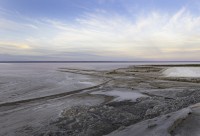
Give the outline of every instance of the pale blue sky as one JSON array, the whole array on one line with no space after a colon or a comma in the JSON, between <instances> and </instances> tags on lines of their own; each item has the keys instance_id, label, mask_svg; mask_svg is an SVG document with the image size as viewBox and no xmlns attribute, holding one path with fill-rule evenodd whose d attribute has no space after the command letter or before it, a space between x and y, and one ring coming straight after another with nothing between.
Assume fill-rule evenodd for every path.
<instances>
[{"instance_id":1,"label":"pale blue sky","mask_svg":"<svg viewBox=\"0 0 200 136\"><path fill-rule=\"evenodd\" d=\"M7 60L94 60L193 60L199 60L200 54L200 0L0 0L0 61Z\"/></svg>"}]
</instances>

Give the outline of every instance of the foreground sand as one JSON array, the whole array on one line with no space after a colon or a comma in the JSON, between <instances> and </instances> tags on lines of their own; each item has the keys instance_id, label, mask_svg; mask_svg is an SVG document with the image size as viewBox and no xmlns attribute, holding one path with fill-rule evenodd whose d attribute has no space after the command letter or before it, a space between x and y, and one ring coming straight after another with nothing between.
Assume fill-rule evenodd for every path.
<instances>
[{"instance_id":1,"label":"foreground sand","mask_svg":"<svg viewBox=\"0 0 200 136\"><path fill-rule=\"evenodd\" d=\"M55 121L53 126L49 128L54 131L46 131L45 134L50 135L92 135L99 136L111 133L110 135L117 135L121 136L132 135L155 135L159 136L168 135L172 135L176 132L175 127L180 119L185 118L191 113L191 108L185 108L200 101L200 99L199 78L179 77L165 77L163 74L164 69L175 66L168 66L136 66L108 71L93 71L74 69L59 69L63 72L71 72L96 76L109 80L108 83L98 88L84 92L88 95L98 95L107 98L105 102L97 106L85 107L75 107L63 111L62 116L59 120ZM120 133L123 129L127 130L125 127L133 124L133 128L125 133ZM157 116L158 122L153 125L149 123L149 119L153 119ZM119 91L132 96L120 96ZM141 132L134 133L136 129ZM112 134L111 132L117 129L119 129ZM135 98L134 93L138 93Z\"/></svg>"}]
</instances>

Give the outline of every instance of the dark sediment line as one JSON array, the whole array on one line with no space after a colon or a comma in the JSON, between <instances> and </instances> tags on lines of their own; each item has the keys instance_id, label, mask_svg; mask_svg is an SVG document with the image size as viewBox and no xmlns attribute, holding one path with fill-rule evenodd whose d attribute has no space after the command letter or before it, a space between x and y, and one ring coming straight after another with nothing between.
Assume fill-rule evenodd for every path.
<instances>
[{"instance_id":1,"label":"dark sediment line","mask_svg":"<svg viewBox=\"0 0 200 136\"><path fill-rule=\"evenodd\" d=\"M108 81L102 83L95 86L90 87L86 88L73 91L69 92L67 92L56 94L46 96L34 98L22 100L10 102L0 103L0 107L7 106L17 105L23 103L25 103L33 101L43 100L47 100L56 98L63 97L69 95L76 94L86 90L94 89L106 84L112 80L108 80Z\"/></svg>"},{"instance_id":2,"label":"dark sediment line","mask_svg":"<svg viewBox=\"0 0 200 136\"><path fill-rule=\"evenodd\" d=\"M60 72L64 72L78 74L85 75L94 76L101 77L110 78L111 80L111 77L103 75L90 73L84 73L77 71L63 70L57 70Z\"/></svg>"},{"instance_id":3,"label":"dark sediment line","mask_svg":"<svg viewBox=\"0 0 200 136\"><path fill-rule=\"evenodd\" d=\"M66 68L62 67L64 68L59 68L59 70L73 70L77 71L90 72L106 72L106 70L103 70L99 71L101 70L97 71L99 70L87 69L80 69L70 68Z\"/></svg>"},{"instance_id":4,"label":"dark sediment line","mask_svg":"<svg viewBox=\"0 0 200 136\"><path fill-rule=\"evenodd\" d=\"M142 94L152 97L163 97L165 99L169 99L176 100L174 98L165 96L152 94L147 92L139 92Z\"/></svg>"}]
</instances>

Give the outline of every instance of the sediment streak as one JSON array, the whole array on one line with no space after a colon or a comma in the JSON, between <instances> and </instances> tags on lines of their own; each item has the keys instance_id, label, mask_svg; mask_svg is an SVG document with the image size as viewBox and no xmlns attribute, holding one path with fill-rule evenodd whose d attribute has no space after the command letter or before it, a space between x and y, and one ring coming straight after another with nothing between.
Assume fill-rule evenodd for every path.
<instances>
[{"instance_id":1,"label":"sediment streak","mask_svg":"<svg viewBox=\"0 0 200 136\"><path fill-rule=\"evenodd\" d=\"M0 107L7 106L17 105L22 103L33 102L31 101L46 100L53 99L66 96L76 94L86 90L90 90L92 89L99 88L101 86L106 84L112 80L107 80L109 81L106 81L100 84L93 86L85 88L72 91L68 92L64 92L62 93L56 94L45 96L35 98L27 99L16 101L1 103L0 102Z\"/></svg>"}]
</instances>

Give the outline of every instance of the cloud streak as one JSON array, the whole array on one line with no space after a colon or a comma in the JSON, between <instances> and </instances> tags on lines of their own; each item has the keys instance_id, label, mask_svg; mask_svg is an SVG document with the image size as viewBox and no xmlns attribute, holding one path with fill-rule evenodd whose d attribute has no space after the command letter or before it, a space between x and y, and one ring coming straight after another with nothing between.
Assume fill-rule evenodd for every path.
<instances>
[{"instance_id":1,"label":"cloud streak","mask_svg":"<svg viewBox=\"0 0 200 136\"><path fill-rule=\"evenodd\" d=\"M0 50L0 54L6 53L10 55L23 54L28 54L28 53L40 56L52 55L56 58L56 54L62 54L62 59L69 60L66 53L66 59L61 52L73 52L78 55L75 57L70 57L70 60L77 60L81 59L88 60L94 59L89 54L95 54L96 59L103 58L108 60L113 59L111 60L119 59L122 55L124 59L131 60L198 60L200 52L200 16L194 15L185 8L183 8L172 14L152 11L147 14L134 17L128 17L118 14L112 14L105 11L103 12L98 10L93 13L86 13L71 22L60 21L47 18L33 19L19 15L19 20L13 20L2 15L0 22L0 48L5 50ZM18 49L14 52L10 51L11 44L13 50ZM82 55L83 52L88 54L89 55ZM180 55L184 53L186 55Z\"/></svg>"}]
</instances>

